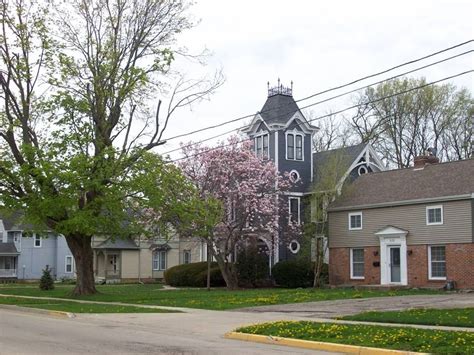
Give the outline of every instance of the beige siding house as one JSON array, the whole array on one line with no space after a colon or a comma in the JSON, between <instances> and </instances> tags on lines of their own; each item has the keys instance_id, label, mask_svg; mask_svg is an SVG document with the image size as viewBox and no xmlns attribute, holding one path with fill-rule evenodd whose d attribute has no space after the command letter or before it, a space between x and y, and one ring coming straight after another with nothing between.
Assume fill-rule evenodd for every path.
<instances>
[{"instance_id":1,"label":"beige siding house","mask_svg":"<svg viewBox=\"0 0 474 355\"><path fill-rule=\"evenodd\" d=\"M413 168L367 174L360 177L351 186L348 193L336 200L329 209L328 221L329 225L330 275L330 283L336 285L346 284L350 285L365 284L400 285L423 287L441 287L451 280L458 288L474 288L474 160L469 160L438 164L434 157L418 157Z\"/></svg>"},{"instance_id":2,"label":"beige siding house","mask_svg":"<svg viewBox=\"0 0 474 355\"><path fill-rule=\"evenodd\" d=\"M94 271L96 280L107 282L140 281L145 282L163 278L165 270L176 265L206 260L206 247L200 240L189 238L182 238L174 237L168 240L158 238L154 239L106 239L95 237L92 243L94 254Z\"/></svg>"}]
</instances>

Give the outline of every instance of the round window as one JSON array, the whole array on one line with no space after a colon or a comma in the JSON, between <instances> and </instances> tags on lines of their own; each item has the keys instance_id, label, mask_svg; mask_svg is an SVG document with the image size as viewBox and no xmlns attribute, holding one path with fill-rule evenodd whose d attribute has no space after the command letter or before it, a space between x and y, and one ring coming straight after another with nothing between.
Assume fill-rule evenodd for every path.
<instances>
[{"instance_id":1,"label":"round window","mask_svg":"<svg viewBox=\"0 0 474 355\"><path fill-rule=\"evenodd\" d=\"M298 252L300 249L300 243L298 241L294 240L292 240L289 244L289 250L294 254L298 253Z\"/></svg>"},{"instance_id":2,"label":"round window","mask_svg":"<svg viewBox=\"0 0 474 355\"><path fill-rule=\"evenodd\" d=\"M358 170L358 174L360 175L368 173L368 170L366 166L362 165L363 166L360 166Z\"/></svg>"},{"instance_id":3,"label":"round window","mask_svg":"<svg viewBox=\"0 0 474 355\"><path fill-rule=\"evenodd\" d=\"M290 179L293 183L298 181L300 180L300 176L298 172L296 170L292 170L289 175Z\"/></svg>"}]
</instances>

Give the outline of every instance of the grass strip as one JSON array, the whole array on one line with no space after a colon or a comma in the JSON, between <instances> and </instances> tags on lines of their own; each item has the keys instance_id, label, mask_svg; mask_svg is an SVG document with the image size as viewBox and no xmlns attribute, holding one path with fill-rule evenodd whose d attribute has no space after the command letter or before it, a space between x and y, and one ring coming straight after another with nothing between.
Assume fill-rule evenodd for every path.
<instances>
[{"instance_id":1,"label":"grass strip","mask_svg":"<svg viewBox=\"0 0 474 355\"><path fill-rule=\"evenodd\" d=\"M97 286L99 293L94 295L75 298L70 295L73 285L58 285L53 291L40 291L37 286L16 284L0 286L0 294L19 295L42 297L55 297L67 299L79 299L109 302L118 302L140 304L220 310L236 309L246 307L320 301L344 299L354 299L376 297L433 294L439 294L439 291L427 290L399 290L395 291L377 290L331 289L282 289L278 288L266 289L253 289L230 291L223 289L213 289L209 291L201 289L162 290L162 285L156 284L143 285L139 284L133 285L107 285Z\"/></svg>"},{"instance_id":2,"label":"grass strip","mask_svg":"<svg viewBox=\"0 0 474 355\"><path fill-rule=\"evenodd\" d=\"M413 309L405 311L392 311L382 312L376 311L366 312L355 315L343 317L339 319L362 321L390 323L415 324L463 327L474 327L474 308L464 308L460 309Z\"/></svg>"},{"instance_id":3,"label":"grass strip","mask_svg":"<svg viewBox=\"0 0 474 355\"><path fill-rule=\"evenodd\" d=\"M279 321L254 325L237 329L236 332L264 335L333 343L398 350L447 354L474 354L474 333L466 332L432 330L403 327L389 327L362 325L352 325L329 323L320 323L308 321Z\"/></svg>"},{"instance_id":4,"label":"grass strip","mask_svg":"<svg viewBox=\"0 0 474 355\"><path fill-rule=\"evenodd\" d=\"M146 308L130 306L94 304L90 303L80 303L67 301L32 299L27 299L12 297L0 297L0 304L13 305L24 307L60 311L76 313L165 313L176 312L168 310L155 308Z\"/></svg>"}]
</instances>

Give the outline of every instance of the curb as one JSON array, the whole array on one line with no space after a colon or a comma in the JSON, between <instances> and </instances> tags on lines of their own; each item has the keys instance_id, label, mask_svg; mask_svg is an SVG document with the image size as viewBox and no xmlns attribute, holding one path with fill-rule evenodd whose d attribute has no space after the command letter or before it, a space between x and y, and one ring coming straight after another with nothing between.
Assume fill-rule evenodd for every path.
<instances>
[{"instance_id":1,"label":"curb","mask_svg":"<svg viewBox=\"0 0 474 355\"><path fill-rule=\"evenodd\" d=\"M365 355L375 355L379 354L390 355L400 355L425 354L424 353L412 352L388 349L367 347L341 344L324 342L312 341L288 338L252 334L235 332L229 332L224 335L224 338L238 340L268 344L302 348L314 350L319 350L343 353Z\"/></svg>"},{"instance_id":2,"label":"curb","mask_svg":"<svg viewBox=\"0 0 474 355\"><path fill-rule=\"evenodd\" d=\"M0 304L0 309L4 309L21 312L26 313L40 314L50 316L62 318L65 318L69 319L77 317L74 313L68 312L50 310L35 308L16 306L18 305L8 305Z\"/></svg>"}]
</instances>

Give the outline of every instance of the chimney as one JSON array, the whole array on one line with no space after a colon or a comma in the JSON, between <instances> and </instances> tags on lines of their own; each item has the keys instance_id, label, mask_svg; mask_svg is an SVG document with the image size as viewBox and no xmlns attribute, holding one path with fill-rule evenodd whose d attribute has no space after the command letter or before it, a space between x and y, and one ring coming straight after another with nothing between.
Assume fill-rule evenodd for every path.
<instances>
[{"instance_id":1,"label":"chimney","mask_svg":"<svg viewBox=\"0 0 474 355\"><path fill-rule=\"evenodd\" d=\"M432 148L428 148L428 149L425 155L416 156L414 159L414 168L417 169L423 169L426 165L430 165L439 163L439 159L436 155L436 149Z\"/></svg>"}]
</instances>

